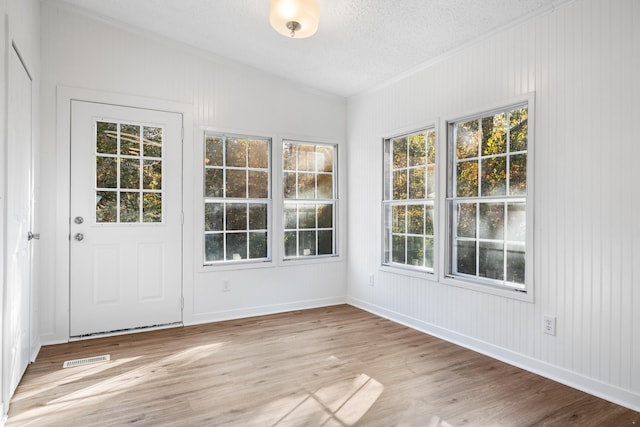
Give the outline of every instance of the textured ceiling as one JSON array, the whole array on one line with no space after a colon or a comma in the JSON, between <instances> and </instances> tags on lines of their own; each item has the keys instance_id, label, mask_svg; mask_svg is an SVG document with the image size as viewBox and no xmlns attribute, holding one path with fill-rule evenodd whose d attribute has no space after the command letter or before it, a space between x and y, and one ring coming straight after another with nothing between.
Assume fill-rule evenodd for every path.
<instances>
[{"instance_id":1,"label":"textured ceiling","mask_svg":"<svg viewBox=\"0 0 640 427\"><path fill-rule=\"evenodd\" d=\"M68 4L97 15L164 36L297 82L313 88L342 96L349 96L373 87L494 30L563 3L568 0L318 0L321 11L319 31L308 39L289 39L277 33L269 24L269 0L63 0Z\"/></svg>"}]
</instances>

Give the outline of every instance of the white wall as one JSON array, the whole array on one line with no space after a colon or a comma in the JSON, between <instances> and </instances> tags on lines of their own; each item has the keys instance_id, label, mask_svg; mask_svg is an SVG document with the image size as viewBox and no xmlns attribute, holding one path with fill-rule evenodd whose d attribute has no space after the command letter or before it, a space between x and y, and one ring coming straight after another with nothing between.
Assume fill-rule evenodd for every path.
<instances>
[{"instance_id":1,"label":"white wall","mask_svg":"<svg viewBox=\"0 0 640 427\"><path fill-rule=\"evenodd\" d=\"M640 155L637 125L640 114L640 2L632 0L580 0L474 43L412 74L348 100L349 184L349 302L355 305L573 385L638 410L640 406L640 227L638 220L640 169L636 163ZM528 303L384 271L380 268L382 136L393 130L477 109L535 91L535 224L534 303ZM557 336L544 335L541 329L544 314L557 316ZM375 276L374 287L368 285L370 274Z\"/></svg>"},{"instance_id":2,"label":"white wall","mask_svg":"<svg viewBox=\"0 0 640 427\"><path fill-rule=\"evenodd\" d=\"M5 267L6 258L5 254L6 206L5 198L7 181L5 175L6 167L7 139L7 95L6 90L7 78L6 71L9 52L14 43L32 77L32 114L33 122L32 137L34 145L33 155L37 176L37 165L39 161L40 75L40 5L38 0L1 0L0 5L0 46L2 62L0 69L0 128L0 240L2 244L0 248L0 276L2 284L2 292L0 292L0 331L4 331L4 302L3 298L6 286ZM37 328L33 326L31 343L34 355L39 347L39 340ZM8 402L2 401L0 405L0 422L8 406ZM39 246L35 243L33 247L35 257L40 256ZM3 356L0 350L0 370L4 370ZM1 371L2 379L12 373ZM5 343L4 348L12 348L12 343ZM34 226L38 227L38 218L36 214ZM37 284L38 278L36 273L32 279ZM37 305L37 299L32 299L32 305ZM4 396L4 390L0 395ZM39 190L36 186L35 191Z\"/></svg>"},{"instance_id":3,"label":"white wall","mask_svg":"<svg viewBox=\"0 0 640 427\"><path fill-rule=\"evenodd\" d=\"M42 58L43 70L42 93L42 126L45 139L43 146L41 170L42 183L41 204L44 213L42 228L44 250L51 256L42 260L39 315L41 338L46 344L68 340L68 268L64 252L68 245L68 161L52 161L68 159L67 142L56 140L56 89L63 86L160 99L190 105L193 128L188 132L193 137L185 139L185 210L184 243L186 257L184 267L185 323L195 323L346 302L346 269L344 257L330 262L303 264L290 262L283 266L276 255L271 267L233 269L203 268L201 247L202 131L205 127L274 137L274 148L284 136L340 143L341 170L345 172L346 103L344 99L306 90L264 73L220 59L157 37L91 18L56 2L44 2L42 6ZM221 292L224 280L231 282L231 292ZM341 189L342 202L346 207L346 184ZM274 172L274 192L280 189ZM344 253L345 247L343 238L340 245Z\"/></svg>"}]
</instances>

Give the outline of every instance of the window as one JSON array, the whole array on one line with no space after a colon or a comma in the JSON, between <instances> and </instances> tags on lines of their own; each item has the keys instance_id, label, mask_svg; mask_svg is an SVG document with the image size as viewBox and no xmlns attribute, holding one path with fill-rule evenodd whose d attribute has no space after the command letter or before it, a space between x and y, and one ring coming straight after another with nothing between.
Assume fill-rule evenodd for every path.
<instances>
[{"instance_id":1,"label":"window","mask_svg":"<svg viewBox=\"0 0 640 427\"><path fill-rule=\"evenodd\" d=\"M303 142L283 141L283 180L284 214L283 218L284 234L284 259L290 259L301 257L329 256L337 254L335 220L337 211L336 168L337 146Z\"/></svg>"},{"instance_id":2,"label":"window","mask_svg":"<svg viewBox=\"0 0 640 427\"><path fill-rule=\"evenodd\" d=\"M525 103L489 113L448 123L448 145L449 150L447 194L448 222L448 274L457 278L525 292L526 253L530 251L526 236L527 189L528 132L528 104Z\"/></svg>"},{"instance_id":3,"label":"window","mask_svg":"<svg viewBox=\"0 0 640 427\"><path fill-rule=\"evenodd\" d=\"M205 133L204 142L204 228L205 264L211 264L229 262L265 261L270 259L270 237L269 228L271 212L270 185L271 180L270 167L270 154L271 142L270 138Z\"/></svg>"},{"instance_id":4,"label":"window","mask_svg":"<svg viewBox=\"0 0 640 427\"><path fill-rule=\"evenodd\" d=\"M163 129L159 127L125 123L96 121L95 128L96 152L95 156L96 172L95 188L96 204L96 223L162 223L162 197Z\"/></svg>"},{"instance_id":5,"label":"window","mask_svg":"<svg viewBox=\"0 0 640 427\"><path fill-rule=\"evenodd\" d=\"M430 272L434 272L434 215L436 158L435 153L435 129L431 128L383 140L384 142L384 194L383 199L384 216L383 261L385 265L405 267Z\"/></svg>"}]
</instances>

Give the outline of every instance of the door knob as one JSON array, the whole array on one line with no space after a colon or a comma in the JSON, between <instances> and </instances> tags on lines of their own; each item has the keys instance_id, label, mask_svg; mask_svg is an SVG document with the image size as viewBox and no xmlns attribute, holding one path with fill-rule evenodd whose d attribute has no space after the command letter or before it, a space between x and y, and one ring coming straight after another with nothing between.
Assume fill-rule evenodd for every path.
<instances>
[{"instance_id":1,"label":"door knob","mask_svg":"<svg viewBox=\"0 0 640 427\"><path fill-rule=\"evenodd\" d=\"M30 241L34 239L39 240L40 238L40 233L33 233L30 231L29 230L27 237L28 237L28 241Z\"/></svg>"},{"instance_id":2,"label":"door knob","mask_svg":"<svg viewBox=\"0 0 640 427\"><path fill-rule=\"evenodd\" d=\"M83 221L83 217L79 216L75 217L74 220L75 224L82 224L84 220Z\"/></svg>"},{"instance_id":3,"label":"door knob","mask_svg":"<svg viewBox=\"0 0 640 427\"><path fill-rule=\"evenodd\" d=\"M78 241L82 241L84 239L84 235L81 233L76 233L74 237L75 240Z\"/></svg>"}]
</instances>

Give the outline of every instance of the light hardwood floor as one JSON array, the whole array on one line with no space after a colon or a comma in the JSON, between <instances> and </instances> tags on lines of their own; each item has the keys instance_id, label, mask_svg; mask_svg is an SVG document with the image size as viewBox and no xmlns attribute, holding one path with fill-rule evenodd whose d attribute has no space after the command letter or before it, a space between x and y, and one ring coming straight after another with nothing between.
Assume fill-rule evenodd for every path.
<instances>
[{"instance_id":1,"label":"light hardwood floor","mask_svg":"<svg viewBox=\"0 0 640 427\"><path fill-rule=\"evenodd\" d=\"M12 401L7 426L116 426L130 424L156 426L423 426L438 427L461 426L640 426L640 414L490 358L351 307L343 305L254 318L90 340L42 348L37 361L29 367ZM96 356L109 353L111 361L62 370L64 360Z\"/></svg>"}]
</instances>

